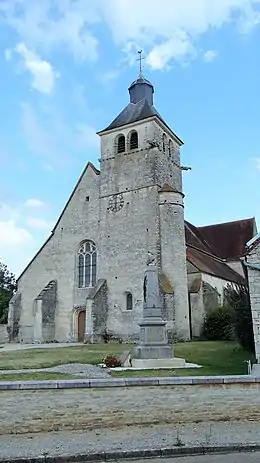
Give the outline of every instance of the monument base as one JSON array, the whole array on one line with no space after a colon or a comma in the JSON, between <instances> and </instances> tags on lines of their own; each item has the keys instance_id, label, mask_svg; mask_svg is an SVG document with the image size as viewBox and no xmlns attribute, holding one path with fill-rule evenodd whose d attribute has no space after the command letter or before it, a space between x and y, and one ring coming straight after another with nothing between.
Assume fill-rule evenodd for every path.
<instances>
[{"instance_id":1,"label":"monument base","mask_svg":"<svg viewBox=\"0 0 260 463\"><path fill-rule=\"evenodd\" d=\"M179 358L163 358L155 359L157 358L151 359L141 359L133 358L132 361L132 367L134 368L147 369L151 368L152 369L156 368L161 369L170 369L185 368L185 359Z\"/></svg>"},{"instance_id":2,"label":"monument base","mask_svg":"<svg viewBox=\"0 0 260 463\"><path fill-rule=\"evenodd\" d=\"M132 357L136 359L169 359L173 358L173 346L171 346L165 343L166 344L158 344L160 345L153 343L155 344L143 345L141 344L135 347L132 352Z\"/></svg>"}]
</instances>

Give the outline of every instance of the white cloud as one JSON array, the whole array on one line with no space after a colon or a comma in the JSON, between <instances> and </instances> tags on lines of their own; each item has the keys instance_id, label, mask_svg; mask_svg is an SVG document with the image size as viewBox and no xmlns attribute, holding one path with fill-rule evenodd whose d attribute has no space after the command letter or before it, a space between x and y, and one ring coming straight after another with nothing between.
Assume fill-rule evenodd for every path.
<instances>
[{"instance_id":1,"label":"white cloud","mask_svg":"<svg viewBox=\"0 0 260 463\"><path fill-rule=\"evenodd\" d=\"M158 2L146 0L102 0L88 1L86 7L86 0L47 0L39 2L32 0L12 0L0 3L0 10L7 24L15 29L22 42L28 44L32 49L49 50L63 47L76 58L81 59L95 60L97 56L98 40L94 33L95 24L102 21L106 23L111 30L114 41L125 52L130 44L144 47L148 57L147 62L152 68L159 69L169 65L173 59L180 60L189 56L195 57L194 51L200 37L212 28L220 28L224 23L232 22L237 25L239 31L247 32L260 22L259 5L259 0L162 0Z\"/></svg>"},{"instance_id":2,"label":"white cloud","mask_svg":"<svg viewBox=\"0 0 260 463\"><path fill-rule=\"evenodd\" d=\"M209 50L204 53L204 58L205 62L211 62L215 59L217 58L218 54L215 50Z\"/></svg>"},{"instance_id":3,"label":"white cloud","mask_svg":"<svg viewBox=\"0 0 260 463\"><path fill-rule=\"evenodd\" d=\"M37 229L50 229L50 231L53 226L53 223L51 222L46 221L45 219L39 218L28 218L27 223L29 227Z\"/></svg>"},{"instance_id":4,"label":"white cloud","mask_svg":"<svg viewBox=\"0 0 260 463\"><path fill-rule=\"evenodd\" d=\"M24 203L25 207L34 208L38 208L44 206L44 203L38 199L34 198L30 199L29 199Z\"/></svg>"},{"instance_id":5,"label":"white cloud","mask_svg":"<svg viewBox=\"0 0 260 463\"><path fill-rule=\"evenodd\" d=\"M24 43L28 44L33 49L39 49L47 51L64 47L77 59L85 59L93 61L97 58L97 54L98 40L92 33L90 28L93 23L100 20L100 16L96 12L96 6L94 2L86 4L86 0L46 0L42 1L28 0L10 0L0 3L0 12L9 26L13 27Z\"/></svg>"},{"instance_id":6,"label":"white cloud","mask_svg":"<svg viewBox=\"0 0 260 463\"><path fill-rule=\"evenodd\" d=\"M12 0L0 3L0 11L8 25L14 28L23 43L28 44L32 49L49 50L63 47L77 59L96 60L98 51L98 42L94 28L96 23L103 21L110 29L115 43L126 53L129 45L140 46L144 48L148 56L147 62L152 68L159 69L169 65L174 60L185 59L190 56L194 57L199 37L214 28L219 28L226 23L234 23L237 27L239 32L247 32L260 22L259 0L162 0L158 2L146 0L96 0L91 2L84 0L47 0L39 2L32 0Z\"/></svg>"},{"instance_id":7,"label":"white cloud","mask_svg":"<svg viewBox=\"0 0 260 463\"><path fill-rule=\"evenodd\" d=\"M55 80L59 75L53 68L50 62L41 59L39 55L28 49L23 43L19 43L13 50L15 52L21 56L24 69L31 73L32 79L31 86L38 91L46 94L50 94L53 90L55 85ZM6 50L5 55L7 60L10 60L12 54L11 50Z\"/></svg>"},{"instance_id":8,"label":"white cloud","mask_svg":"<svg viewBox=\"0 0 260 463\"><path fill-rule=\"evenodd\" d=\"M206 0L162 0L158 3L147 0L107 0L102 3L104 16L112 31L115 42L122 47L127 43L141 43L147 55L147 64L154 69L162 69L168 66L174 60L180 60L196 56L196 49L199 38L212 28L220 28L224 23L233 22L239 25L247 23L253 26L259 21L259 0L220 0L216 1Z\"/></svg>"},{"instance_id":9,"label":"white cloud","mask_svg":"<svg viewBox=\"0 0 260 463\"><path fill-rule=\"evenodd\" d=\"M0 259L7 265L9 269L17 275L22 271L45 240L53 226L52 222L43 218L32 218L28 215L32 209L24 207L26 203L0 203ZM35 204L36 207L36 200L29 200L28 203Z\"/></svg>"},{"instance_id":10,"label":"white cloud","mask_svg":"<svg viewBox=\"0 0 260 463\"><path fill-rule=\"evenodd\" d=\"M25 245L31 242L33 239L32 235L24 228L18 226L13 219L8 221L0 221L0 243L1 248L9 246L14 246Z\"/></svg>"}]
</instances>

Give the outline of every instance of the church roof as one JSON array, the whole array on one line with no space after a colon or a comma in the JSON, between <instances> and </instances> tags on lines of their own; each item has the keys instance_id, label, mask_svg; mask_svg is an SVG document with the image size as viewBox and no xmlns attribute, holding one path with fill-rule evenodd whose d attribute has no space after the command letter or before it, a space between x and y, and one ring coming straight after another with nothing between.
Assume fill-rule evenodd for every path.
<instances>
[{"instance_id":1,"label":"church roof","mask_svg":"<svg viewBox=\"0 0 260 463\"><path fill-rule=\"evenodd\" d=\"M104 129L98 132L100 134L107 131L114 129L152 117L157 117L173 134L182 146L183 142L172 131L159 113L154 106L153 101L154 88L151 82L143 77L142 74L134 81L133 81L128 90L129 92L130 102L111 123Z\"/></svg>"},{"instance_id":2,"label":"church roof","mask_svg":"<svg viewBox=\"0 0 260 463\"><path fill-rule=\"evenodd\" d=\"M186 253L187 259L201 272L215 276L219 278L239 284L245 284L245 279L228 265L223 260L208 243L200 230L200 227L196 227L188 222L186 220L185 225Z\"/></svg>"},{"instance_id":3,"label":"church roof","mask_svg":"<svg viewBox=\"0 0 260 463\"><path fill-rule=\"evenodd\" d=\"M148 118L152 116L156 116L166 125L167 125L154 106L149 104L148 100L145 98L136 103L129 103L120 113L102 132L116 128L135 122Z\"/></svg>"},{"instance_id":4,"label":"church roof","mask_svg":"<svg viewBox=\"0 0 260 463\"><path fill-rule=\"evenodd\" d=\"M202 227L198 227L198 230L204 239L219 257L229 260L236 259L243 256L246 252L246 244L256 233L256 225L255 218L251 218L230 222L212 225Z\"/></svg>"}]
</instances>

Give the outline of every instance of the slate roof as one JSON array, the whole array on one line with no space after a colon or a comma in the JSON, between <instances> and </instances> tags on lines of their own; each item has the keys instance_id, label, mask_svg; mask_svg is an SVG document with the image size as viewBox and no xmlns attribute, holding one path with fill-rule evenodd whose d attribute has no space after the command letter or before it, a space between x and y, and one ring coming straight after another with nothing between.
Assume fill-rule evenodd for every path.
<instances>
[{"instance_id":1,"label":"slate roof","mask_svg":"<svg viewBox=\"0 0 260 463\"><path fill-rule=\"evenodd\" d=\"M236 259L246 254L246 244L256 233L256 225L255 218L247 219L224 223L201 227L197 227L199 232L203 238L220 258L228 260Z\"/></svg>"},{"instance_id":2,"label":"slate roof","mask_svg":"<svg viewBox=\"0 0 260 463\"><path fill-rule=\"evenodd\" d=\"M152 116L157 116L166 126L166 123L158 112L153 105L150 105L148 101L144 98L137 103L129 103L121 112L112 122L110 125L105 128L102 132L116 128L135 122L148 118Z\"/></svg>"}]
</instances>

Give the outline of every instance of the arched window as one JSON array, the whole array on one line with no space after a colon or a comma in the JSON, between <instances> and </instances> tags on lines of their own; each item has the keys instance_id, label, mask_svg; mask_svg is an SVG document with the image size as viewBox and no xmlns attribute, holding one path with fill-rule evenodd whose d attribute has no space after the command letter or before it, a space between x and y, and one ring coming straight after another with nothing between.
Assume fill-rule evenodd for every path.
<instances>
[{"instance_id":1,"label":"arched window","mask_svg":"<svg viewBox=\"0 0 260 463\"><path fill-rule=\"evenodd\" d=\"M129 292L127 292L126 295L126 310L132 310L133 308L133 298L131 293Z\"/></svg>"},{"instance_id":2,"label":"arched window","mask_svg":"<svg viewBox=\"0 0 260 463\"><path fill-rule=\"evenodd\" d=\"M165 154L166 146L166 137L165 133L163 133L162 142L163 151Z\"/></svg>"},{"instance_id":3,"label":"arched window","mask_svg":"<svg viewBox=\"0 0 260 463\"><path fill-rule=\"evenodd\" d=\"M125 152L125 136L123 135L119 135L117 141L117 153L120 153Z\"/></svg>"},{"instance_id":4,"label":"arched window","mask_svg":"<svg viewBox=\"0 0 260 463\"><path fill-rule=\"evenodd\" d=\"M173 144L172 140L169 140L168 150L169 152L169 157L171 157L173 153Z\"/></svg>"},{"instance_id":5,"label":"arched window","mask_svg":"<svg viewBox=\"0 0 260 463\"><path fill-rule=\"evenodd\" d=\"M135 131L133 131L130 136L130 150L137 149L138 149L138 133Z\"/></svg>"},{"instance_id":6,"label":"arched window","mask_svg":"<svg viewBox=\"0 0 260 463\"><path fill-rule=\"evenodd\" d=\"M93 242L89 241L85 241L80 247L78 253L78 287L83 288L95 286L96 282L97 266L97 255L96 246Z\"/></svg>"}]
</instances>

